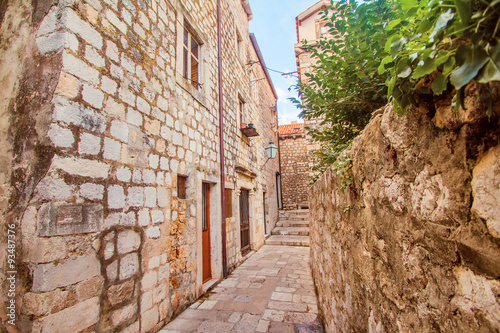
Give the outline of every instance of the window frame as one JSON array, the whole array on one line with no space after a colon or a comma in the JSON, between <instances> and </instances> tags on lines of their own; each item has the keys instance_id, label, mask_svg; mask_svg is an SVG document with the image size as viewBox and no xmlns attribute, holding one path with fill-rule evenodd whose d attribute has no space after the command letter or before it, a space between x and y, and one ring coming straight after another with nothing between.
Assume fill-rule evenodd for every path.
<instances>
[{"instance_id":1,"label":"window frame","mask_svg":"<svg viewBox=\"0 0 500 333\"><path fill-rule=\"evenodd\" d=\"M176 41L175 76L175 83L188 93L204 107L208 109L209 107L207 96L208 91L204 88L209 76L205 58L208 54L207 48L205 47L206 43L209 39L196 24L196 20L193 19L181 2L177 2L176 25ZM193 38L198 43L198 81L197 88L193 85L190 78L185 78L184 71L184 31L185 27L189 31Z\"/></svg>"},{"instance_id":2,"label":"window frame","mask_svg":"<svg viewBox=\"0 0 500 333\"><path fill-rule=\"evenodd\" d=\"M199 89L201 84L200 81L200 66L201 44L194 33L192 29L189 25L185 23L183 27L182 50L182 75L195 89ZM193 58L196 63L196 68L195 79L193 76ZM193 42L195 46L196 53L194 53L193 48Z\"/></svg>"}]
</instances>

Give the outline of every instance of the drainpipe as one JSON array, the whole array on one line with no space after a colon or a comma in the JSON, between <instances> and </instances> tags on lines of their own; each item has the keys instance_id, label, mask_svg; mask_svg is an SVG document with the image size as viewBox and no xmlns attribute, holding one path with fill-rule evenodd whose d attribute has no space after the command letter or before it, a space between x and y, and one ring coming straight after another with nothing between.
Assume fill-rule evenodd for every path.
<instances>
[{"instance_id":1,"label":"drainpipe","mask_svg":"<svg viewBox=\"0 0 500 333\"><path fill-rule=\"evenodd\" d=\"M226 240L226 218L225 205L226 201L225 192L225 171L224 167L225 163L224 148L223 104L222 67L221 35L221 0L217 0L217 37L218 59L218 76L219 98L219 129L220 151L220 178L221 190L221 207L222 229L222 255L223 277L227 279L227 263Z\"/></svg>"},{"instance_id":2,"label":"drainpipe","mask_svg":"<svg viewBox=\"0 0 500 333\"><path fill-rule=\"evenodd\" d=\"M278 105L278 101L279 100L275 99L276 111L276 116L277 136L277 140L279 164L279 168L280 178L279 176L280 183L279 185L280 189L280 193L281 209L283 209L283 197L282 182L281 157L281 153L279 137L279 133L278 114L278 108L277 110Z\"/></svg>"}]
</instances>

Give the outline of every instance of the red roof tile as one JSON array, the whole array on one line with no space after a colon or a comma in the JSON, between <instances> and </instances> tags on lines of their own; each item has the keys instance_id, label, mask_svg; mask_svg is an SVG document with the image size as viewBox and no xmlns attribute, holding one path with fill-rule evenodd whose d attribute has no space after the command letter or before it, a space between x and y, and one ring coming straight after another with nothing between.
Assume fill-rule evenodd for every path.
<instances>
[{"instance_id":1,"label":"red roof tile","mask_svg":"<svg viewBox=\"0 0 500 333\"><path fill-rule=\"evenodd\" d=\"M294 124L290 124L280 125L278 127L279 135L280 135L300 134L305 133L305 124L303 123L292 123Z\"/></svg>"}]
</instances>

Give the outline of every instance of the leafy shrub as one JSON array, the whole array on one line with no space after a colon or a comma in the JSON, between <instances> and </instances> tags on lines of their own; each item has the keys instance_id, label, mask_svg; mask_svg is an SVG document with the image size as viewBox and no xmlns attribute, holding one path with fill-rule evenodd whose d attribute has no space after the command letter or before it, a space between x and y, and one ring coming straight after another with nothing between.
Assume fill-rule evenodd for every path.
<instances>
[{"instance_id":1,"label":"leafy shrub","mask_svg":"<svg viewBox=\"0 0 500 333\"><path fill-rule=\"evenodd\" d=\"M316 154L321 162L314 168L320 173L335 162L340 153L345 149L366 125L373 111L385 105L390 100L399 116L406 114L410 105L419 106L435 96L445 93L454 94L453 103L455 111L464 104L465 86L474 80L484 85L482 100L488 104L488 117L493 114L493 102L490 95L491 81L500 81L500 0L366 0L359 6L355 0L342 0L331 4L322 14L322 19L327 21L330 37L315 43L304 42L304 48L309 51L315 64L312 72L306 74L308 81L299 83L297 87L301 95L301 100L291 99L302 110L300 116L306 119L322 118L321 128L310 131L311 137L323 146Z\"/></svg>"}]
</instances>

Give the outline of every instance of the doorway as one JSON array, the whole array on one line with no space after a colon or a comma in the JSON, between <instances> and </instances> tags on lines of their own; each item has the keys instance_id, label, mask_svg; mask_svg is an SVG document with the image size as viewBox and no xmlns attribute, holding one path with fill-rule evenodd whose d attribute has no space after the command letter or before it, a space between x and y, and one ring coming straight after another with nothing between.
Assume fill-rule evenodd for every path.
<instances>
[{"instance_id":1,"label":"doorway","mask_svg":"<svg viewBox=\"0 0 500 333\"><path fill-rule=\"evenodd\" d=\"M202 252L203 260L202 264L203 268L203 283L204 283L212 278L211 270L211 256L210 252L211 248L210 243L210 184L204 182L202 185L202 243Z\"/></svg>"},{"instance_id":2,"label":"doorway","mask_svg":"<svg viewBox=\"0 0 500 333\"><path fill-rule=\"evenodd\" d=\"M241 244L241 250L242 256L246 255L250 250L250 244L249 221L249 190L243 190L242 188L240 198L240 222Z\"/></svg>"}]
</instances>

